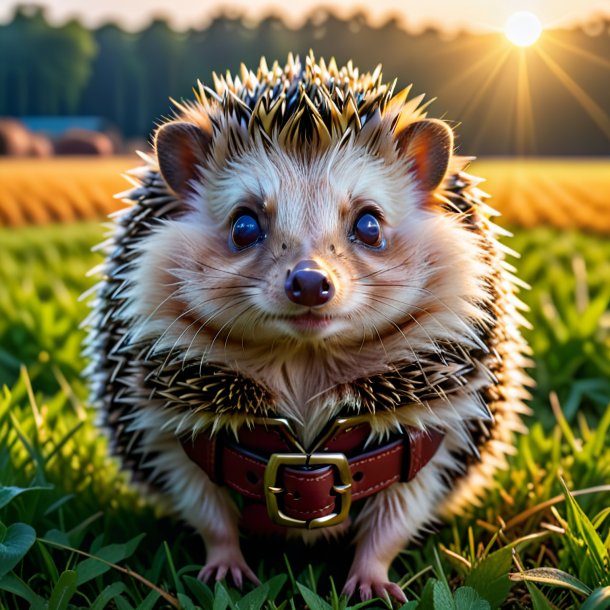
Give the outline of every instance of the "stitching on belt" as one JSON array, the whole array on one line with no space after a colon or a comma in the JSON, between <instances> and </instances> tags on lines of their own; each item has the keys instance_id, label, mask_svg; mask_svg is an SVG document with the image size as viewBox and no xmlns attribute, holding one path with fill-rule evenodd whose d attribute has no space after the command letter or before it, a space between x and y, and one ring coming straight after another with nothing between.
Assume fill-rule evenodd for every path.
<instances>
[{"instance_id":1,"label":"stitching on belt","mask_svg":"<svg viewBox=\"0 0 610 610\"><path fill-rule=\"evenodd\" d=\"M396 475L392 477L376 484L360 490L352 494L352 497L356 496L357 497L363 494L367 493L383 486L389 484L400 481L400 475Z\"/></svg>"},{"instance_id":2,"label":"stitching on belt","mask_svg":"<svg viewBox=\"0 0 610 610\"><path fill-rule=\"evenodd\" d=\"M313 509L305 511L285 507L284 511L289 515L292 513L300 515L307 515L318 514L326 511L329 509L334 507L334 502L329 504L328 504L323 507L319 509Z\"/></svg>"},{"instance_id":3,"label":"stitching on belt","mask_svg":"<svg viewBox=\"0 0 610 610\"><path fill-rule=\"evenodd\" d=\"M362 460L355 460L352 464L352 466L359 466L359 465L377 461L400 450L401 445L397 445L397 446L383 452L375 456L372 456Z\"/></svg>"},{"instance_id":4,"label":"stitching on belt","mask_svg":"<svg viewBox=\"0 0 610 610\"><path fill-rule=\"evenodd\" d=\"M253 490L245 488L240 485L234 481L230 485L239 492L248 497L256 500L260 500L262 496L262 492L251 491Z\"/></svg>"},{"instance_id":5,"label":"stitching on belt","mask_svg":"<svg viewBox=\"0 0 610 610\"><path fill-rule=\"evenodd\" d=\"M332 481L334 478L333 471L329 471L324 474L318 475L315 477L299 476L295 474L291 473L284 473L284 481L286 482L287 479L291 479L303 482L317 482L329 477L330 476Z\"/></svg>"}]
</instances>

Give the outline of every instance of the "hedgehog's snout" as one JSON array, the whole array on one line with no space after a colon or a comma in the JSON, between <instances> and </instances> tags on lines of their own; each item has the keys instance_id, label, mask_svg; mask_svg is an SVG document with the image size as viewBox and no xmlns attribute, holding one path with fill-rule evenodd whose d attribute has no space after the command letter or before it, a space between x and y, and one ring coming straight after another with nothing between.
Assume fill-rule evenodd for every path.
<instances>
[{"instance_id":1,"label":"hedgehog's snout","mask_svg":"<svg viewBox=\"0 0 610 610\"><path fill-rule=\"evenodd\" d=\"M324 305L332 299L335 293L335 287L332 280L327 271L322 268L316 261L307 259L299 262L293 269L288 271L287 277L285 283L285 292L288 298L293 302L297 304L312 307Z\"/></svg>"}]
</instances>

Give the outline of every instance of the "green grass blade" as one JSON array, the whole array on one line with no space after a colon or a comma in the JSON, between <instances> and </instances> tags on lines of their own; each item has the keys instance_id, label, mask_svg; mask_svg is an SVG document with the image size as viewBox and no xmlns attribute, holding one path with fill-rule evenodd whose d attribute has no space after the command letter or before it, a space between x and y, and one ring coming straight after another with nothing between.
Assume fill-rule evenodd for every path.
<instances>
[{"instance_id":1,"label":"green grass blade","mask_svg":"<svg viewBox=\"0 0 610 610\"><path fill-rule=\"evenodd\" d=\"M332 607L322 598L320 596L304 585L297 583L297 587L301 595L311 610L332 610Z\"/></svg>"},{"instance_id":2,"label":"green grass blade","mask_svg":"<svg viewBox=\"0 0 610 610\"><path fill-rule=\"evenodd\" d=\"M38 486L26 487L26 488L14 486L7 487L0 487L0 508L2 508L9 504L12 500L20 495L25 492L32 491L43 491L52 490L54 486Z\"/></svg>"},{"instance_id":3,"label":"green grass blade","mask_svg":"<svg viewBox=\"0 0 610 610\"><path fill-rule=\"evenodd\" d=\"M22 580L14 574L7 574L0 578L0 590L6 591L19 597L25 600L29 603L31 608L35 610L39 608L43 608L45 605L43 598L36 593Z\"/></svg>"},{"instance_id":4,"label":"green grass blade","mask_svg":"<svg viewBox=\"0 0 610 610\"><path fill-rule=\"evenodd\" d=\"M529 592L532 603L532 610L554 610L554 606L550 602L537 586L530 582L526 581L525 583Z\"/></svg>"},{"instance_id":5,"label":"green grass blade","mask_svg":"<svg viewBox=\"0 0 610 610\"><path fill-rule=\"evenodd\" d=\"M48 610L66 610L70 600L76 591L77 587L77 575L76 571L70 570L66 570L61 574L57 583L53 590L51 597L49 601Z\"/></svg>"},{"instance_id":6,"label":"green grass blade","mask_svg":"<svg viewBox=\"0 0 610 610\"><path fill-rule=\"evenodd\" d=\"M596 577L601 584L603 577L610 571L610 563L608 555L608 551L605 547L602 540L587 516L582 510L568 489L562 479L560 479L566 500L567 515L569 527L567 534L576 537L584 542L586 551L585 558L591 562Z\"/></svg>"},{"instance_id":7,"label":"green grass blade","mask_svg":"<svg viewBox=\"0 0 610 610\"><path fill-rule=\"evenodd\" d=\"M214 595L208 585L191 576L186 575L182 578L191 593L204 610L212 610L214 603Z\"/></svg>"},{"instance_id":8,"label":"green grass blade","mask_svg":"<svg viewBox=\"0 0 610 610\"><path fill-rule=\"evenodd\" d=\"M98 549L95 556L90 557L80 562L75 568L78 574L78 584L79 586L103 574L111 569L112 565L129 558L134 552L146 534L140 534L124 544L114 544Z\"/></svg>"},{"instance_id":9,"label":"green grass blade","mask_svg":"<svg viewBox=\"0 0 610 610\"><path fill-rule=\"evenodd\" d=\"M580 610L606 610L610 609L610 586L606 586L606 587L595 589L583 604Z\"/></svg>"},{"instance_id":10,"label":"green grass blade","mask_svg":"<svg viewBox=\"0 0 610 610\"><path fill-rule=\"evenodd\" d=\"M179 608L179 603L174 597L141 575L127 568L109 562L102 558L94 556L84 551L77 549L48 540L40 538L39 541L46 544L85 556L90 559L100 562L141 582L164 598L172 607ZM124 603L119 600L126 601L119 595L116 600L117 606ZM144 536L144 533L139 536Z\"/></svg>"},{"instance_id":11,"label":"green grass blade","mask_svg":"<svg viewBox=\"0 0 610 610\"><path fill-rule=\"evenodd\" d=\"M246 595L235 604L236 610L260 610L268 599L269 591L269 587L265 584L263 584L258 587Z\"/></svg>"},{"instance_id":12,"label":"green grass blade","mask_svg":"<svg viewBox=\"0 0 610 610\"><path fill-rule=\"evenodd\" d=\"M166 557L172 579L174 583L175 588L178 593L184 594L184 588L177 574L171 553L168 545L166 541L163 542Z\"/></svg>"},{"instance_id":13,"label":"green grass blade","mask_svg":"<svg viewBox=\"0 0 610 610\"><path fill-rule=\"evenodd\" d=\"M214 594L213 610L225 610L228 608L235 610L235 606L227 590L224 585L220 582L216 582Z\"/></svg>"},{"instance_id":14,"label":"green grass blade","mask_svg":"<svg viewBox=\"0 0 610 610\"><path fill-rule=\"evenodd\" d=\"M120 582L115 582L104 588L93 602L91 606L90 610L103 610L110 602L123 593L126 589L125 583Z\"/></svg>"},{"instance_id":15,"label":"green grass blade","mask_svg":"<svg viewBox=\"0 0 610 610\"><path fill-rule=\"evenodd\" d=\"M541 567L527 570L517 573L510 574L510 580L517 582L530 582L552 586L567 588L584 596L588 596L592 590L584 583L574 576L561 570L554 568Z\"/></svg>"},{"instance_id":16,"label":"green grass blade","mask_svg":"<svg viewBox=\"0 0 610 610\"><path fill-rule=\"evenodd\" d=\"M268 598L269 601L274 601L277 597L282 589L288 578L286 574L280 574L273 577L264 583L269 589Z\"/></svg>"},{"instance_id":17,"label":"green grass blade","mask_svg":"<svg viewBox=\"0 0 610 610\"><path fill-rule=\"evenodd\" d=\"M120 595L115 598L114 602L117 608L117 610L137 610L122 596L124 595ZM138 610L142 610L141 605L138 609Z\"/></svg>"},{"instance_id":18,"label":"green grass blade","mask_svg":"<svg viewBox=\"0 0 610 610\"><path fill-rule=\"evenodd\" d=\"M38 541L37 545L41 555L42 559L42 565L46 568L46 572L50 579L51 583L57 583L60 577L60 573L58 568L53 558L46 547Z\"/></svg>"}]
</instances>

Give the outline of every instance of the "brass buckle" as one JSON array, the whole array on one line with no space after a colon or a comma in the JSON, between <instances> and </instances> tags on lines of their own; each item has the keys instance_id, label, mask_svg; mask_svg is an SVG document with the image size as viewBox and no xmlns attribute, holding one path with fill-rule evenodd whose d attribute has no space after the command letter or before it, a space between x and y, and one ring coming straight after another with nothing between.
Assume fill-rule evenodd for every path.
<instances>
[{"instance_id":1,"label":"brass buckle","mask_svg":"<svg viewBox=\"0 0 610 610\"><path fill-rule=\"evenodd\" d=\"M304 454L276 453L270 456L264 475L264 488L267 511L272 521L279 525L298 528L313 529L335 525L344 521L348 516L351 504L351 485L352 479L347 457L340 453L321 453L308 455ZM282 466L322 466L330 465L334 467L338 473L340 484L333 485L333 489L341 500L341 510L322 517L315 518L310 520L295 519L285 514L278 505L278 496L286 490L277 486L278 469Z\"/></svg>"},{"instance_id":2,"label":"brass buckle","mask_svg":"<svg viewBox=\"0 0 610 610\"><path fill-rule=\"evenodd\" d=\"M321 436L312 449L313 452L322 447L334 436L340 431L347 432L353 428L363 423L370 423L371 419L369 415L357 415L355 416L341 417L332 421L330 425Z\"/></svg>"}]
</instances>

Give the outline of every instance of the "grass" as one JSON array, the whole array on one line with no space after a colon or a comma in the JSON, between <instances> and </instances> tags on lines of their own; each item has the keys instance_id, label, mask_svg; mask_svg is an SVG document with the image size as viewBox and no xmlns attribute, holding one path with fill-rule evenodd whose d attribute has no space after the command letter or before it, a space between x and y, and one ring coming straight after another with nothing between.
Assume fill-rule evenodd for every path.
<instances>
[{"instance_id":1,"label":"grass","mask_svg":"<svg viewBox=\"0 0 610 610\"><path fill-rule=\"evenodd\" d=\"M203 548L191 531L148 504L124 480L93 423L94 415L87 406L78 326L86 313L86 305L76 299L93 281L84 274L100 260L88 249L101 238L98 225L79 224L0 231L0 401L0 608L118 608L200 607L206 609L329 609L389 607L387 599L359 605L339 597L350 550L341 544L307 550L295 545L277 548L246 541L246 553L264 585L239 592L224 582L210 589L195 579L203 558ZM404 587L409 599L406 609L569 608L610 608L610 245L605 238L545 228L522 231L508 244L523 253L518 274L533 287L522 297L528 303L533 330L526 331L535 353L537 382L527 436L520 437L509 470L501 472L482 505L455 519L422 544L403 551L392 567L392 577Z\"/></svg>"}]
</instances>

